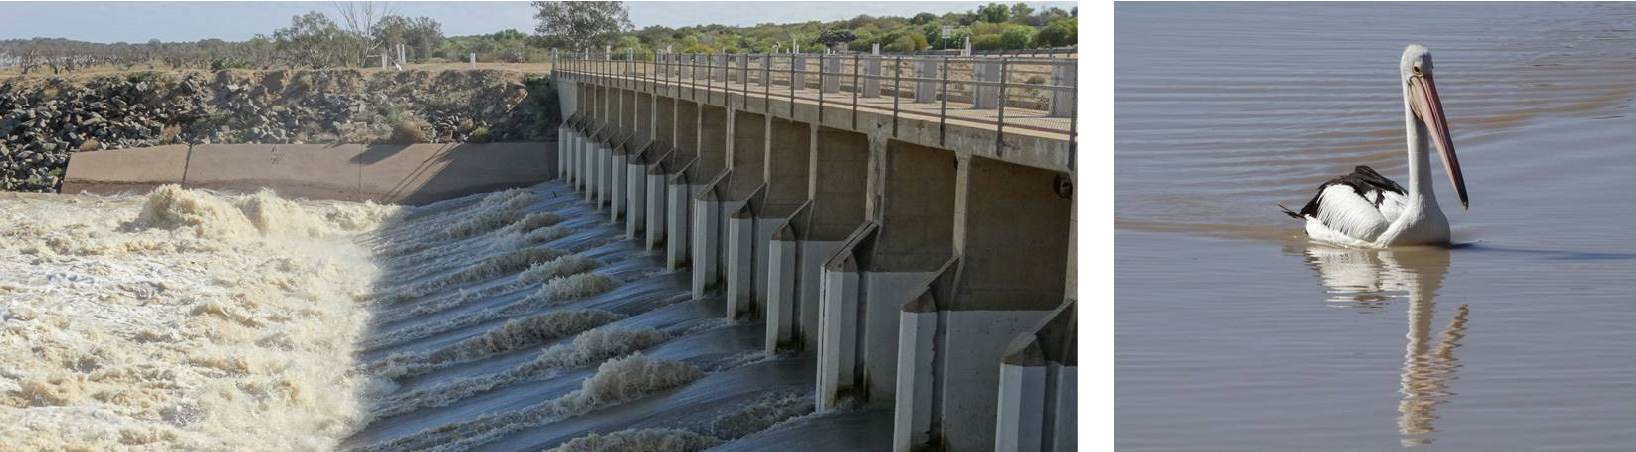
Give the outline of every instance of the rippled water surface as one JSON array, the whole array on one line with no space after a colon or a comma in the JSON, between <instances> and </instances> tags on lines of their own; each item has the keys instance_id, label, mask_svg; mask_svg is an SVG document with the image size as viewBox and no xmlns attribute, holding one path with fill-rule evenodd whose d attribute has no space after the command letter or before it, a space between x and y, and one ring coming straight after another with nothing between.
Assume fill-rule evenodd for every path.
<instances>
[{"instance_id":1,"label":"rippled water surface","mask_svg":"<svg viewBox=\"0 0 1636 452\"><path fill-rule=\"evenodd\" d=\"M1631 450L1636 439L1636 243L1628 234L1636 220L1636 120L1629 116L1636 83L1636 4L1146 4L1116 5L1116 338L1117 442L1122 450L1377 450L1402 447L1431 450ZM1406 184L1399 57L1407 43L1424 43L1435 57L1437 81L1472 200L1469 212L1444 201L1457 246L1450 249L1350 250L1307 244L1298 223L1280 214L1275 204L1302 205L1322 181L1365 163ZM1434 187L1444 198L1453 196L1445 177L1434 173Z\"/></svg>"}]
</instances>

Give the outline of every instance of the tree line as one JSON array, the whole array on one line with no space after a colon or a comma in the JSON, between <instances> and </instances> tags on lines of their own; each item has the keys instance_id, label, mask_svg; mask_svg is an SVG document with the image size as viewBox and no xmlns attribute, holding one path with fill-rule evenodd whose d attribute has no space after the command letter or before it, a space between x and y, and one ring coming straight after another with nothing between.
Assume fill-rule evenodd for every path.
<instances>
[{"instance_id":1,"label":"tree line","mask_svg":"<svg viewBox=\"0 0 1636 452\"><path fill-rule=\"evenodd\" d=\"M960 48L969 37L975 50L1071 47L1077 40L1077 9L1035 8L1023 2L1010 5L991 3L970 11L900 17L861 15L851 19L737 27L716 24L673 28L658 25L635 29L628 18L628 7L622 2L533 2L538 23L533 36L513 29L475 36L444 36L440 22L430 17L409 17L397 14L386 3L338 2L333 12L314 11L292 17L289 26L242 41L210 39L189 42L97 43L54 38L0 40L0 68L12 68L21 72L61 74L98 66L121 69L243 69L377 67L383 54L395 62L399 44L410 62L463 62L474 52L481 62L545 62L552 48L568 51L613 49L631 51L645 59L664 49L684 53L764 53L834 49L866 50L879 44L886 53Z\"/></svg>"},{"instance_id":2,"label":"tree line","mask_svg":"<svg viewBox=\"0 0 1636 452\"><path fill-rule=\"evenodd\" d=\"M860 15L851 19L835 21L814 21L786 24L765 23L747 27L708 25L673 28L657 25L636 29L628 21L628 8L621 2L534 2L538 24L536 33L546 45L562 49L599 51L605 49L630 50L640 58L650 58L657 51L669 50L680 53L760 53L789 52L797 48L804 52L816 52L825 49L866 51L878 44L885 52L906 52L962 48L969 37L975 50L1000 50L1072 47L1077 44L1077 7L1066 11L1056 7L1036 8L1025 3L1006 4L990 3L969 11L940 14L926 12L910 17Z\"/></svg>"}]
</instances>

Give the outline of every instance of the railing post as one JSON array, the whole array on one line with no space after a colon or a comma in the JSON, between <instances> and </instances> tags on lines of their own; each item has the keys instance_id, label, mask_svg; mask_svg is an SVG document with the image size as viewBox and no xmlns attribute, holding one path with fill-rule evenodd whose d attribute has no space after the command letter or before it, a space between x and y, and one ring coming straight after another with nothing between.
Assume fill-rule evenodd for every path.
<instances>
[{"instance_id":1,"label":"railing post","mask_svg":"<svg viewBox=\"0 0 1636 452\"><path fill-rule=\"evenodd\" d=\"M790 119L794 119L795 113L795 105L794 101L797 82L797 61L799 61L798 56L792 52L791 57L789 84L789 115Z\"/></svg>"},{"instance_id":2,"label":"railing post","mask_svg":"<svg viewBox=\"0 0 1636 452\"><path fill-rule=\"evenodd\" d=\"M854 53L853 63L852 84L851 126L856 130L857 124L858 104L858 100L861 88L859 85L859 73L861 60L859 54Z\"/></svg>"},{"instance_id":3,"label":"railing post","mask_svg":"<svg viewBox=\"0 0 1636 452\"><path fill-rule=\"evenodd\" d=\"M762 78L764 89L763 97L764 103L763 112L771 116L770 105L770 89L773 84L771 77L772 75L772 67L774 60L773 54L766 54L762 60Z\"/></svg>"},{"instance_id":4,"label":"railing post","mask_svg":"<svg viewBox=\"0 0 1636 452\"><path fill-rule=\"evenodd\" d=\"M942 70L940 71L941 85L940 89L941 93L940 100L941 104L939 118L939 145L942 146L946 145L946 128L949 94L948 90L949 74L949 57L943 57L942 64Z\"/></svg>"},{"instance_id":5,"label":"railing post","mask_svg":"<svg viewBox=\"0 0 1636 452\"><path fill-rule=\"evenodd\" d=\"M1004 143L1003 139L1005 120L1005 108L1007 103L1008 71L1008 58L1000 57L1000 81L998 107L998 114L996 124L996 137L995 156L1003 156L1004 148Z\"/></svg>"},{"instance_id":6,"label":"railing post","mask_svg":"<svg viewBox=\"0 0 1636 452\"><path fill-rule=\"evenodd\" d=\"M898 128L899 106L901 98L901 87L902 57L895 57L893 70L894 76L892 130L892 135L895 139L898 135Z\"/></svg>"},{"instance_id":7,"label":"railing post","mask_svg":"<svg viewBox=\"0 0 1636 452\"><path fill-rule=\"evenodd\" d=\"M828 90L828 75L826 54L821 54L818 55L819 81L818 106L817 113L818 123L821 124L823 116L823 109L825 105L825 94Z\"/></svg>"}]
</instances>

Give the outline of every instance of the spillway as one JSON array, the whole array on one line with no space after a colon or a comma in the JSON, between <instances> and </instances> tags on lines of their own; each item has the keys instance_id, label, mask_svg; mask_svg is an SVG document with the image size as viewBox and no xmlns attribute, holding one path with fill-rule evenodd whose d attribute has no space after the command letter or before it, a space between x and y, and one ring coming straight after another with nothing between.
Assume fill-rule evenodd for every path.
<instances>
[{"instance_id":1,"label":"spillway","mask_svg":"<svg viewBox=\"0 0 1636 452\"><path fill-rule=\"evenodd\" d=\"M626 450L641 446L657 450L694 450L735 444L762 435L790 434L809 424L846 423L871 416L885 426L868 435L849 435L850 447L885 449L890 433L890 413L863 410L813 415L813 359L795 355L767 357L762 350L764 326L758 321L726 321L722 297L692 298L685 272L665 271L660 256L649 254L569 188L550 181L534 187L456 199L421 207L357 240L375 256L381 274L371 292L372 320L359 346L355 371L392 381L394 390L365 404L362 427L340 444L345 450Z\"/></svg>"},{"instance_id":2,"label":"spillway","mask_svg":"<svg viewBox=\"0 0 1636 452\"><path fill-rule=\"evenodd\" d=\"M289 201L269 192L235 195L165 186L145 195L5 195L0 292L4 317L3 417L20 420L0 428L0 443L44 447L262 448L269 444L303 450L650 450L755 449L801 437L813 450L886 450L891 431L890 409L850 409L814 414L814 359L808 354L765 355L761 320L726 320L721 296L691 297L686 272L672 272L561 183L549 182L531 187L463 197L415 208L330 201Z\"/></svg>"}]
</instances>

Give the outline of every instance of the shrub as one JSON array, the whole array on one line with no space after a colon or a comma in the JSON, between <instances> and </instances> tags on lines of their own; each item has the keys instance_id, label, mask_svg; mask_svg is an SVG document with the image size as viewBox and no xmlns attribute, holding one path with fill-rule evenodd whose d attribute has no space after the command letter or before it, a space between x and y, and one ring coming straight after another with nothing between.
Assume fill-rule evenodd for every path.
<instances>
[{"instance_id":1,"label":"shrub","mask_svg":"<svg viewBox=\"0 0 1636 452\"><path fill-rule=\"evenodd\" d=\"M393 131L387 142L395 144L404 144L425 143L429 142L427 133L422 125L419 121L412 119L399 119L393 125Z\"/></svg>"},{"instance_id":2,"label":"shrub","mask_svg":"<svg viewBox=\"0 0 1636 452\"><path fill-rule=\"evenodd\" d=\"M991 34L976 36L972 41L972 45L975 50L998 50L1003 48L1001 35Z\"/></svg>"},{"instance_id":3,"label":"shrub","mask_svg":"<svg viewBox=\"0 0 1636 452\"><path fill-rule=\"evenodd\" d=\"M488 127L479 127L472 131L467 140L468 142L475 143L487 143L492 140L490 131Z\"/></svg>"},{"instance_id":4,"label":"shrub","mask_svg":"<svg viewBox=\"0 0 1636 452\"><path fill-rule=\"evenodd\" d=\"M883 46L883 50L889 52L911 52L917 50L916 43L914 39L908 35L904 35L897 38L887 45Z\"/></svg>"},{"instance_id":5,"label":"shrub","mask_svg":"<svg viewBox=\"0 0 1636 452\"><path fill-rule=\"evenodd\" d=\"M1073 45L1077 43L1077 21L1073 18L1064 18L1053 21L1046 27L1037 34L1036 41L1037 46L1054 47L1063 47Z\"/></svg>"},{"instance_id":6,"label":"shrub","mask_svg":"<svg viewBox=\"0 0 1636 452\"><path fill-rule=\"evenodd\" d=\"M250 64L247 62L239 59L227 57L213 59L211 63L211 71L218 71L230 69L246 69L250 68Z\"/></svg>"},{"instance_id":7,"label":"shrub","mask_svg":"<svg viewBox=\"0 0 1636 452\"><path fill-rule=\"evenodd\" d=\"M174 144L179 142L179 137L181 130L181 126L178 124L170 124L162 127L160 131L158 139L161 144Z\"/></svg>"},{"instance_id":8,"label":"shrub","mask_svg":"<svg viewBox=\"0 0 1636 452\"><path fill-rule=\"evenodd\" d=\"M1001 36L1001 45L1007 49L1021 49L1030 48L1031 44L1034 43L1037 32L1034 28L1024 25L1012 25L1006 27Z\"/></svg>"}]
</instances>

